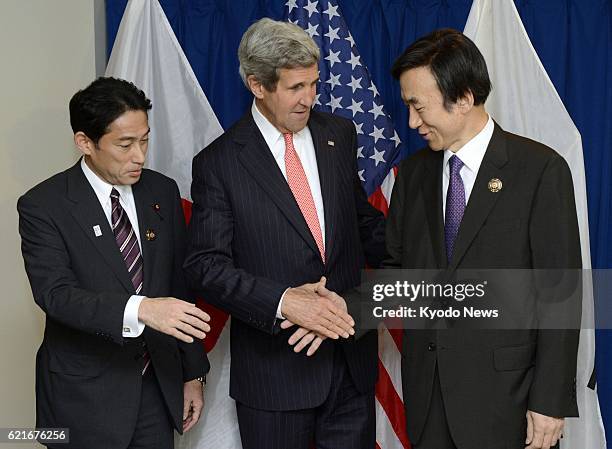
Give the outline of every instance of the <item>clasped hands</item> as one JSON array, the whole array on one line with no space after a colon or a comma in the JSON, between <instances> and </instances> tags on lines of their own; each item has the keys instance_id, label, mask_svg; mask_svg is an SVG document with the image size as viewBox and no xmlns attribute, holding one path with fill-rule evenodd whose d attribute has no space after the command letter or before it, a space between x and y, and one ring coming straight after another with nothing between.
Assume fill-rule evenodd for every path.
<instances>
[{"instance_id":1,"label":"clasped hands","mask_svg":"<svg viewBox=\"0 0 612 449\"><path fill-rule=\"evenodd\" d=\"M319 282L288 289L283 298L281 312L285 319L280 325L282 329L287 329L293 326L300 326L289 338L289 344L294 346L294 352L299 352L308 346L307 355L311 356L315 353L326 338L336 339L341 338L348 338L355 333L354 328L355 323L352 317L348 314L345 300L340 296L326 288L326 278L322 277Z\"/></svg>"}]
</instances>

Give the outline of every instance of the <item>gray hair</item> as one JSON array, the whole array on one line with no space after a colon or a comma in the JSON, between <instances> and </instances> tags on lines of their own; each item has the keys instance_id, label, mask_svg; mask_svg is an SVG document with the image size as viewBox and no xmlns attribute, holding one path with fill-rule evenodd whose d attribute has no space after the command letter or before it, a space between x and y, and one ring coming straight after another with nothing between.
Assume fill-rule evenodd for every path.
<instances>
[{"instance_id":1,"label":"gray hair","mask_svg":"<svg viewBox=\"0 0 612 449\"><path fill-rule=\"evenodd\" d=\"M251 25L243 35L238 49L239 67L239 73L246 87L248 88L247 76L253 75L268 91L274 91L279 78L279 69L289 69L299 67L309 67L319 62L319 48L310 36L300 27L288 22L277 21L267 18L263 18Z\"/></svg>"}]
</instances>

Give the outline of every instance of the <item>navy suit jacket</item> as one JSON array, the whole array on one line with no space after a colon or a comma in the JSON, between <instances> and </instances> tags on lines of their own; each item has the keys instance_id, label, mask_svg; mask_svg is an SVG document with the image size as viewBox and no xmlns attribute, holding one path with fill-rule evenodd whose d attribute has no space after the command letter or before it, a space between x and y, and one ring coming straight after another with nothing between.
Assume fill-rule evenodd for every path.
<instances>
[{"instance_id":1,"label":"navy suit jacket","mask_svg":"<svg viewBox=\"0 0 612 449\"><path fill-rule=\"evenodd\" d=\"M190 225L190 245L185 266L188 279L206 300L231 314L231 368L230 395L238 401L254 408L270 410L291 410L317 407L324 401L330 388L334 351L343 351L353 379L360 392L372 391L377 377L376 333L372 332L357 341L353 338L339 342L326 340L313 357L294 353L287 341L294 329L281 331L275 316L279 300L287 288L318 281L323 274L328 278L327 287L340 295L360 284L360 271L367 262L376 267L384 257L384 218L369 203L356 173L356 134L352 122L338 117L313 111L308 124L314 143L325 213L326 263L322 261L314 239L272 154L249 112L229 130L194 158L192 187L193 213Z\"/></svg>"},{"instance_id":2,"label":"navy suit jacket","mask_svg":"<svg viewBox=\"0 0 612 449\"><path fill-rule=\"evenodd\" d=\"M141 348L130 338L122 338L122 327L125 304L135 292L111 228L95 193L78 164L34 187L18 200L19 227L26 270L36 302L46 314L44 338L36 358L37 427L66 427L70 429L70 444L61 444L57 447L94 448L126 447L132 436L139 410L142 375ZM186 239L186 230L177 186L173 180L151 170L143 170L141 179L132 187L138 218L144 268L144 282L141 294L151 297L173 296L189 300L182 268ZM189 345L147 327L140 338L146 342L155 373L176 429L182 433L183 383L205 374L210 366L200 341ZM146 239L147 230L154 231L155 239ZM97 236L93 229L97 224L103 234Z\"/></svg>"}]
</instances>

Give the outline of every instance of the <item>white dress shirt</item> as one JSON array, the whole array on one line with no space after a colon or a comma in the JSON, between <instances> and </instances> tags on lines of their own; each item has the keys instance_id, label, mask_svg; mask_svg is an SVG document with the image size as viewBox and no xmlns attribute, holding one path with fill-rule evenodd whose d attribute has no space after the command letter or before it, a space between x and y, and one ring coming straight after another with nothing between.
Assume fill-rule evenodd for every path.
<instances>
[{"instance_id":1,"label":"white dress shirt","mask_svg":"<svg viewBox=\"0 0 612 449\"><path fill-rule=\"evenodd\" d=\"M323 245L325 245L325 229L324 210L316 156L314 145L309 128L306 127L300 131L293 134L293 145L303 167L313 198L322 235ZM285 143L283 135L258 109L254 99L251 110L252 115L256 124L268 146L285 179L287 179L285 161ZM284 318L281 313L281 309L284 292L278 304L276 317L280 319Z\"/></svg>"},{"instance_id":2,"label":"white dress shirt","mask_svg":"<svg viewBox=\"0 0 612 449\"><path fill-rule=\"evenodd\" d=\"M112 210L110 194L114 187L119 193L119 200L121 205L127 214L136 236L142 253L142 246L140 240L139 228L134 198L130 185L112 185L103 180L94 173L85 162L84 156L81 160L81 167L86 178L93 189L100 203L108 222L112 230L112 223L111 218ZM124 337L139 337L144 330L145 324L138 319L138 310L141 302L144 296L136 295L132 295L129 299L124 310L122 333Z\"/></svg>"},{"instance_id":3,"label":"white dress shirt","mask_svg":"<svg viewBox=\"0 0 612 449\"><path fill-rule=\"evenodd\" d=\"M460 170L460 175L464 184L466 205L467 205L481 164L492 136L494 128L494 123L490 115L484 128L455 153L448 149L444 151L442 184L443 218L445 221L446 200L450 177L450 169L448 161L452 155L456 155L464 164Z\"/></svg>"}]
</instances>

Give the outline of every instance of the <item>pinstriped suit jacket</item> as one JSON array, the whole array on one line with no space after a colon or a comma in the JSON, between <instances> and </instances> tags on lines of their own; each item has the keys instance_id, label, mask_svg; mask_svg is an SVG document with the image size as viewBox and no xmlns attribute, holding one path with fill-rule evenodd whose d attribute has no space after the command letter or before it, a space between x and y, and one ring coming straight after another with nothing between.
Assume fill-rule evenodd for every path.
<instances>
[{"instance_id":1,"label":"pinstriped suit jacket","mask_svg":"<svg viewBox=\"0 0 612 449\"><path fill-rule=\"evenodd\" d=\"M327 287L340 294L360 284L360 272L366 261L376 267L384 257L384 218L368 202L356 173L356 132L350 120L312 111L308 124L314 142L325 212L326 264L322 262L317 247L287 183L249 112L240 121L194 158L192 187L193 213L190 225L190 242L185 267L188 279L207 301L232 315L230 394L234 399L251 407L269 410L291 410L316 407L325 400L330 386L334 351L343 351L354 381L361 392L373 389L377 376L376 335L374 331L356 341L352 338L344 342L325 341L313 357L294 353L286 341L293 330L280 331L275 316L280 297L287 288L318 281L323 274L328 278Z\"/></svg>"}]
</instances>

